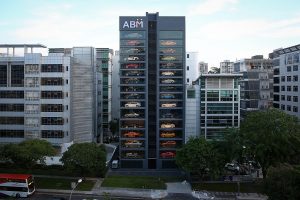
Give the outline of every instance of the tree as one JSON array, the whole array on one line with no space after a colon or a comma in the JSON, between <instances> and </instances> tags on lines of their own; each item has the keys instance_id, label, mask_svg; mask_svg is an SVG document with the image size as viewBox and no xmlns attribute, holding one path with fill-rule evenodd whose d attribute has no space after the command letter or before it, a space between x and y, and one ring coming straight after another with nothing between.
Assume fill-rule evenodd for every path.
<instances>
[{"instance_id":1,"label":"tree","mask_svg":"<svg viewBox=\"0 0 300 200\"><path fill-rule=\"evenodd\" d=\"M265 111L252 112L247 116L245 120L241 125L241 132L245 140L245 145L247 149L253 156L256 161L260 164L262 168L263 176L265 178L267 174L267 169L271 166L288 161L295 155L299 153L300 139L300 128L298 119L295 117L287 114L277 109L272 108Z\"/></svg>"},{"instance_id":2,"label":"tree","mask_svg":"<svg viewBox=\"0 0 300 200\"><path fill-rule=\"evenodd\" d=\"M63 156L61 159L65 168L69 170L74 172L79 170L80 174L83 176L93 175L100 176L104 176L104 175L106 171L106 152L105 152L103 147L99 146L94 143L76 143L69 147L67 151L63 154Z\"/></svg>"},{"instance_id":3,"label":"tree","mask_svg":"<svg viewBox=\"0 0 300 200\"><path fill-rule=\"evenodd\" d=\"M23 166L29 169L33 167L37 162L38 161L43 164L45 163L45 156L54 156L55 154L55 150L49 142L45 140L41 140L35 139L33 140L27 140L22 142L18 144L8 144L4 146L4 150L3 154L5 158L5 160L10 160L15 164L19 166Z\"/></svg>"},{"instance_id":4,"label":"tree","mask_svg":"<svg viewBox=\"0 0 300 200\"><path fill-rule=\"evenodd\" d=\"M212 67L210 71L207 73L212 74L219 74L220 72L220 68L216 67Z\"/></svg>"},{"instance_id":5,"label":"tree","mask_svg":"<svg viewBox=\"0 0 300 200\"><path fill-rule=\"evenodd\" d=\"M300 170L293 167L293 166L287 164L283 164L276 167L270 167L266 180L264 182L264 189L270 200L283 200L281 199L295 200L300 199Z\"/></svg>"},{"instance_id":6,"label":"tree","mask_svg":"<svg viewBox=\"0 0 300 200\"><path fill-rule=\"evenodd\" d=\"M188 172L200 176L201 180L203 179L204 175L208 173L214 176L220 174L224 166L224 162L222 162L221 156L217 153L212 144L203 138L190 138L189 140L182 148L177 151L176 159L176 163L179 167Z\"/></svg>"}]
</instances>

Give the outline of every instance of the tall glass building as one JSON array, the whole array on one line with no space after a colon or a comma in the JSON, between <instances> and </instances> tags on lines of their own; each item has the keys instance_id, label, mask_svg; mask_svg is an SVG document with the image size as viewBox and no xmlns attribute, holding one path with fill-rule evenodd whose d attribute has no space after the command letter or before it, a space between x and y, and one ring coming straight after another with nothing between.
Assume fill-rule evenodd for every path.
<instances>
[{"instance_id":1,"label":"tall glass building","mask_svg":"<svg viewBox=\"0 0 300 200\"><path fill-rule=\"evenodd\" d=\"M120 33L120 144L120 162L122 168L164 169L176 167L174 159L177 150L184 142L184 136L185 76L185 17L164 16L162 17L157 13L151 14L146 12L146 16L140 16L120 17L119 25Z\"/></svg>"}]
</instances>

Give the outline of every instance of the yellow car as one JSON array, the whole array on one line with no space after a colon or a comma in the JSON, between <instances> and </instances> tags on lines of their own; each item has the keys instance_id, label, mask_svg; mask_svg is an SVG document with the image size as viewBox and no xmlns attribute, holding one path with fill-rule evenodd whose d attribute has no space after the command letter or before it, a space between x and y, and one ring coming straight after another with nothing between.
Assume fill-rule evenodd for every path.
<instances>
[{"instance_id":1,"label":"yellow car","mask_svg":"<svg viewBox=\"0 0 300 200\"><path fill-rule=\"evenodd\" d=\"M161 135L161 137L166 138L172 138L176 136L176 134L172 132L162 132Z\"/></svg>"}]
</instances>

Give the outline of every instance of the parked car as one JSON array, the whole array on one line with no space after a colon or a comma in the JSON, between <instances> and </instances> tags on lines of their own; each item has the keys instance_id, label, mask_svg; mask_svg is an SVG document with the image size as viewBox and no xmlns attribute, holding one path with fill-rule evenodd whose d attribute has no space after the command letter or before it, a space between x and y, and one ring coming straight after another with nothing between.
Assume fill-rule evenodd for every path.
<instances>
[{"instance_id":1,"label":"parked car","mask_svg":"<svg viewBox=\"0 0 300 200\"><path fill-rule=\"evenodd\" d=\"M161 63L160 67L161 66L163 68L173 68L177 65L174 63L169 63L171 62L167 63Z\"/></svg>"},{"instance_id":2,"label":"parked car","mask_svg":"<svg viewBox=\"0 0 300 200\"><path fill-rule=\"evenodd\" d=\"M128 152L130 153L126 153L125 156L127 158L135 158L139 157L138 153L134 152L136 153Z\"/></svg>"},{"instance_id":3,"label":"parked car","mask_svg":"<svg viewBox=\"0 0 300 200\"><path fill-rule=\"evenodd\" d=\"M162 158L174 158L176 155L176 153L174 152L164 152L160 154Z\"/></svg>"},{"instance_id":4,"label":"parked car","mask_svg":"<svg viewBox=\"0 0 300 200\"><path fill-rule=\"evenodd\" d=\"M139 99L140 95L135 93L131 93L131 94L126 95L125 98L128 99Z\"/></svg>"},{"instance_id":5,"label":"parked car","mask_svg":"<svg viewBox=\"0 0 300 200\"><path fill-rule=\"evenodd\" d=\"M172 138L176 136L177 135L173 132L162 132L161 135L161 137L166 138Z\"/></svg>"},{"instance_id":6,"label":"parked car","mask_svg":"<svg viewBox=\"0 0 300 200\"><path fill-rule=\"evenodd\" d=\"M165 71L161 73L161 75L166 76L173 76L176 74L173 72L169 71Z\"/></svg>"},{"instance_id":7,"label":"parked car","mask_svg":"<svg viewBox=\"0 0 300 200\"><path fill-rule=\"evenodd\" d=\"M162 143L161 141L161 146L164 147L172 147L176 146L176 141L163 141Z\"/></svg>"},{"instance_id":8,"label":"parked car","mask_svg":"<svg viewBox=\"0 0 300 200\"><path fill-rule=\"evenodd\" d=\"M126 107L141 107L141 103L137 102L129 102L124 105Z\"/></svg>"},{"instance_id":9,"label":"parked car","mask_svg":"<svg viewBox=\"0 0 300 200\"><path fill-rule=\"evenodd\" d=\"M139 137L143 134L141 134L137 132L131 131L126 133L125 132L124 137L132 137L130 138L135 137Z\"/></svg>"},{"instance_id":10,"label":"parked car","mask_svg":"<svg viewBox=\"0 0 300 200\"><path fill-rule=\"evenodd\" d=\"M172 61L176 60L176 57L172 56L165 56L160 59L163 61Z\"/></svg>"},{"instance_id":11,"label":"parked car","mask_svg":"<svg viewBox=\"0 0 300 200\"><path fill-rule=\"evenodd\" d=\"M129 84L138 83L139 83L139 79L137 78L129 78L124 81L124 82Z\"/></svg>"},{"instance_id":12,"label":"parked car","mask_svg":"<svg viewBox=\"0 0 300 200\"><path fill-rule=\"evenodd\" d=\"M131 64L126 64L125 68L132 68L137 69L139 66L139 64L133 63L129 63Z\"/></svg>"},{"instance_id":13,"label":"parked car","mask_svg":"<svg viewBox=\"0 0 300 200\"><path fill-rule=\"evenodd\" d=\"M225 166L226 169L230 171L239 171L240 168L238 164L236 163L226 163Z\"/></svg>"},{"instance_id":14,"label":"parked car","mask_svg":"<svg viewBox=\"0 0 300 200\"><path fill-rule=\"evenodd\" d=\"M175 97L175 95L171 94L161 94L161 99L174 99Z\"/></svg>"},{"instance_id":15,"label":"parked car","mask_svg":"<svg viewBox=\"0 0 300 200\"><path fill-rule=\"evenodd\" d=\"M160 105L162 106L160 107L176 107L176 103L164 103Z\"/></svg>"},{"instance_id":16,"label":"parked car","mask_svg":"<svg viewBox=\"0 0 300 200\"><path fill-rule=\"evenodd\" d=\"M124 117L129 118L134 118L139 117L139 114L134 112L130 113L128 113L124 115Z\"/></svg>"},{"instance_id":17,"label":"parked car","mask_svg":"<svg viewBox=\"0 0 300 200\"><path fill-rule=\"evenodd\" d=\"M162 49L161 52L164 53L175 53L176 51L177 50L170 48L166 48L168 49Z\"/></svg>"},{"instance_id":18,"label":"parked car","mask_svg":"<svg viewBox=\"0 0 300 200\"><path fill-rule=\"evenodd\" d=\"M165 113L160 116L163 118L173 118L175 116L171 113Z\"/></svg>"},{"instance_id":19,"label":"parked car","mask_svg":"<svg viewBox=\"0 0 300 200\"><path fill-rule=\"evenodd\" d=\"M164 40L159 43L162 45L167 46L171 46L176 45L176 42L174 41L168 40Z\"/></svg>"},{"instance_id":20,"label":"parked car","mask_svg":"<svg viewBox=\"0 0 300 200\"><path fill-rule=\"evenodd\" d=\"M125 124L121 127L126 128L144 128L144 126L139 124L129 123L127 124Z\"/></svg>"},{"instance_id":21,"label":"parked car","mask_svg":"<svg viewBox=\"0 0 300 200\"><path fill-rule=\"evenodd\" d=\"M132 46L136 46L140 44L140 41L136 40L129 40L129 42L128 40L126 44Z\"/></svg>"},{"instance_id":22,"label":"parked car","mask_svg":"<svg viewBox=\"0 0 300 200\"><path fill-rule=\"evenodd\" d=\"M135 61L139 60L139 57L135 56L130 56L127 58L125 58L125 60L130 61Z\"/></svg>"},{"instance_id":23,"label":"parked car","mask_svg":"<svg viewBox=\"0 0 300 200\"><path fill-rule=\"evenodd\" d=\"M175 83L175 80L173 79L165 79L160 82L164 83L168 83L167 84L171 83Z\"/></svg>"},{"instance_id":24,"label":"parked car","mask_svg":"<svg viewBox=\"0 0 300 200\"><path fill-rule=\"evenodd\" d=\"M161 123L161 128L175 128L175 124L171 123L163 123L162 125Z\"/></svg>"},{"instance_id":25,"label":"parked car","mask_svg":"<svg viewBox=\"0 0 300 200\"><path fill-rule=\"evenodd\" d=\"M137 76L141 75L141 72L136 70L132 71L129 71L124 74L127 76Z\"/></svg>"},{"instance_id":26,"label":"parked car","mask_svg":"<svg viewBox=\"0 0 300 200\"><path fill-rule=\"evenodd\" d=\"M142 34L138 33L130 33L126 35L125 34L124 38L141 38L144 36Z\"/></svg>"},{"instance_id":27,"label":"parked car","mask_svg":"<svg viewBox=\"0 0 300 200\"><path fill-rule=\"evenodd\" d=\"M137 140L129 140L124 143L125 147L129 148L128 147L134 148L135 146L137 148L141 146L143 144Z\"/></svg>"}]
</instances>

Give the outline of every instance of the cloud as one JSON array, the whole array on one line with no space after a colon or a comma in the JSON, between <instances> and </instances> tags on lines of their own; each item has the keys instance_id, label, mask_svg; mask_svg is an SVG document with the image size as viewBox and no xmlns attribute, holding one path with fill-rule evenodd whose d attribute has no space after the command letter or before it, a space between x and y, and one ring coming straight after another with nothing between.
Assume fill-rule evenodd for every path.
<instances>
[{"instance_id":1,"label":"cloud","mask_svg":"<svg viewBox=\"0 0 300 200\"><path fill-rule=\"evenodd\" d=\"M227 9L231 11L235 10L235 7L234 7L238 2L240 0L206 0L189 8L189 15L210 15L224 10Z\"/></svg>"}]
</instances>

